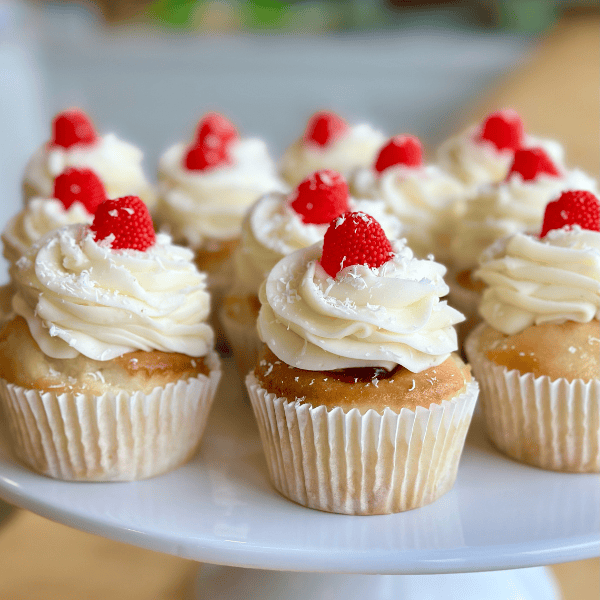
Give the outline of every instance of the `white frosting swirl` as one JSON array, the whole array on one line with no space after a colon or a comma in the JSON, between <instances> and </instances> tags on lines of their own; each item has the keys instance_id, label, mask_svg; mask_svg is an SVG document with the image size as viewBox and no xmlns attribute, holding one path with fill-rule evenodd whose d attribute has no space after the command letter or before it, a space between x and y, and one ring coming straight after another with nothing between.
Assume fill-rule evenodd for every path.
<instances>
[{"instance_id":1,"label":"white frosting swirl","mask_svg":"<svg viewBox=\"0 0 600 600\"><path fill-rule=\"evenodd\" d=\"M253 138L237 141L231 148L232 164L206 170L188 170L183 163L188 149L186 144L180 143L169 148L161 158L159 165L159 186L160 196L157 219L161 225L171 232L175 239L184 241L196 248L201 248L209 239L230 240L239 236L243 217L248 207L262 195L271 191L283 191L287 189L277 176L275 166L268 154L266 145L262 140Z\"/></svg>"},{"instance_id":2,"label":"white frosting swirl","mask_svg":"<svg viewBox=\"0 0 600 600\"><path fill-rule=\"evenodd\" d=\"M67 210L59 200L52 198L35 198L28 203L26 207L11 219L2 233L3 249L3 255L11 264L15 264L26 252L29 247L48 233L65 225L79 223L91 223L93 218L81 203L75 202Z\"/></svg>"},{"instance_id":3,"label":"white frosting swirl","mask_svg":"<svg viewBox=\"0 0 600 600\"><path fill-rule=\"evenodd\" d=\"M295 251L309 246L323 239L329 224L316 224L304 223L300 215L290 206L288 197L284 194L275 192L267 195L258 200L247 213L242 226L242 240L234 255L235 273L234 291L244 294L258 294L260 286L273 267L285 256ZM399 221L392 215L386 212L384 204L381 200L368 200L358 201L350 199L348 208L352 211L361 211L371 215L378 221L389 239L395 239L399 237L402 229Z\"/></svg>"},{"instance_id":4,"label":"white frosting swirl","mask_svg":"<svg viewBox=\"0 0 600 600\"><path fill-rule=\"evenodd\" d=\"M259 297L262 304L258 321L259 336L281 360L297 368L308 370L332 370L351 367L380 366L389 370L400 364L414 373L442 363L458 347L454 325L465 318L440 298L449 292L443 278L446 268L430 260L417 260L403 242L393 242L394 257L378 269L356 266L346 268L334 279L328 276L319 263L322 248L319 243L285 257L273 269L261 288Z\"/></svg>"},{"instance_id":5,"label":"white frosting swirl","mask_svg":"<svg viewBox=\"0 0 600 600\"><path fill-rule=\"evenodd\" d=\"M112 250L104 240L97 244L87 225L70 225L53 232L32 246L11 270L16 286L12 309L27 320L31 334L46 355L55 358L73 358L81 354L95 360L105 361L135 350L175 352L195 356L205 356L213 346L213 332L205 322L209 311L209 296L206 290L205 274L198 272L192 261L193 253L188 249L172 245L167 235L159 234L155 244L145 252L130 250Z\"/></svg>"},{"instance_id":6,"label":"white frosting swirl","mask_svg":"<svg viewBox=\"0 0 600 600\"><path fill-rule=\"evenodd\" d=\"M520 233L499 241L482 256L480 268L474 273L475 277L483 280L489 287L485 289L479 311L485 320L497 330L509 335L517 333L532 325L551 322L560 323L567 321L586 322L600 318L600 233L575 226L570 230L563 229L551 231L542 239Z\"/></svg>"},{"instance_id":7,"label":"white frosting swirl","mask_svg":"<svg viewBox=\"0 0 600 600\"><path fill-rule=\"evenodd\" d=\"M436 154L439 165L459 179L466 185L476 188L482 185L499 182L505 179L514 159L514 151L507 149L499 150L491 141L480 139L481 125L473 125L461 133L445 141L438 149ZM564 150L556 141L543 139L527 135L522 146L526 148L537 147L542 147L553 161L559 168L564 166Z\"/></svg>"},{"instance_id":8,"label":"white frosting swirl","mask_svg":"<svg viewBox=\"0 0 600 600\"><path fill-rule=\"evenodd\" d=\"M491 244L502 237L525 231L539 231L547 204L566 190L586 190L597 194L597 182L579 170L573 170L559 177L552 177L541 173L536 180L524 181L518 173L513 174L508 181L492 186L485 186L475 198L466 204L466 209L455 229L450 248L454 266L458 270L470 269L476 266L478 257Z\"/></svg>"},{"instance_id":9,"label":"white frosting swirl","mask_svg":"<svg viewBox=\"0 0 600 600\"><path fill-rule=\"evenodd\" d=\"M351 190L358 197L382 198L389 211L399 218L404 227L403 233L409 245L418 256L425 257L432 253L437 257L447 258L449 241L448 233L462 211L466 197L465 188L458 180L435 165L430 165L418 168L400 166L388 168L379 175L370 168L358 169L351 178Z\"/></svg>"},{"instance_id":10,"label":"white frosting swirl","mask_svg":"<svg viewBox=\"0 0 600 600\"><path fill-rule=\"evenodd\" d=\"M323 169L332 169L347 177L358 167L367 167L373 163L381 147L387 139L385 135L368 124L360 124L349 128L342 136L326 147L315 144L306 143L303 137L298 139L285 151L280 164L280 172L282 176L290 186L294 187L315 171Z\"/></svg>"},{"instance_id":11,"label":"white frosting swirl","mask_svg":"<svg viewBox=\"0 0 600 600\"><path fill-rule=\"evenodd\" d=\"M90 168L96 173L103 183L109 198L116 198L128 195L137 195L151 208L156 202L156 193L143 173L142 164L143 153L135 146L119 139L113 133L101 137L92 145L77 145L67 148L45 144L36 151L27 164L24 176L24 183L31 188L38 197L49 197L53 194L54 179L69 167Z\"/></svg>"}]
</instances>

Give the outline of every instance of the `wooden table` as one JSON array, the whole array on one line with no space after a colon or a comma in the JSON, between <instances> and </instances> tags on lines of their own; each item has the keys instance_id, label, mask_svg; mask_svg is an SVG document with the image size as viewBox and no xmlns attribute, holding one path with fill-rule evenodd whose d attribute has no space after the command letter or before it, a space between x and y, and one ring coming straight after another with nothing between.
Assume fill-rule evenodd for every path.
<instances>
[{"instance_id":1,"label":"wooden table","mask_svg":"<svg viewBox=\"0 0 600 600\"><path fill-rule=\"evenodd\" d=\"M182 600L189 597L197 566L193 562L107 540L54 523L23 510L17 510L0 525L0 600ZM523 115L528 131L560 140L565 147L568 165L576 165L597 176L600 169L600 150L597 139L600 129L599 42L600 18L587 18L563 21L540 46L528 64L462 113L456 116L457 128L485 114L491 108L512 106ZM552 567L566 600L597 600L600 594L600 559L592 559Z\"/></svg>"}]
</instances>

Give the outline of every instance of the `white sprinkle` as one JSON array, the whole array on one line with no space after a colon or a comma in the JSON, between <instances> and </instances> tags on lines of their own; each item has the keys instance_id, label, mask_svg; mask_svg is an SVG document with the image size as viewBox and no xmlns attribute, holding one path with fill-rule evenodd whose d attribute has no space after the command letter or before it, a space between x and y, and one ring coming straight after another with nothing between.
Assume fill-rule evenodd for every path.
<instances>
[{"instance_id":1,"label":"white sprinkle","mask_svg":"<svg viewBox=\"0 0 600 600\"><path fill-rule=\"evenodd\" d=\"M416 385L416 383L414 379L412 381L412 387L407 391L413 391L415 389Z\"/></svg>"},{"instance_id":2,"label":"white sprinkle","mask_svg":"<svg viewBox=\"0 0 600 600\"><path fill-rule=\"evenodd\" d=\"M268 368L265 373L265 376L267 376L272 372L273 368L273 364L269 364Z\"/></svg>"},{"instance_id":3,"label":"white sprinkle","mask_svg":"<svg viewBox=\"0 0 600 600\"><path fill-rule=\"evenodd\" d=\"M573 346L570 346L568 349L569 352L573 354L574 353L575 353L577 349Z\"/></svg>"},{"instance_id":4,"label":"white sprinkle","mask_svg":"<svg viewBox=\"0 0 600 600\"><path fill-rule=\"evenodd\" d=\"M118 215L118 210L114 209L112 211L111 209L108 213L111 217L115 217L115 219Z\"/></svg>"}]
</instances>

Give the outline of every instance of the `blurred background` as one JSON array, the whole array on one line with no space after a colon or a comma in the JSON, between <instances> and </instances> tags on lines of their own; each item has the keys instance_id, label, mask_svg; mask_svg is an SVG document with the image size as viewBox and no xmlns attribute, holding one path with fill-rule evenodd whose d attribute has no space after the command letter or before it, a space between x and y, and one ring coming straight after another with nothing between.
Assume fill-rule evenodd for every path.
<instances>
[{"instance_id":1,"label":"blurred background","mask_svg":"<svg viewBox=\"0 0 600 600\"><path fill-rule=\"evenodd\" d=\"M331 108L351 122L368 121L391 135L406 132L420 136L430 152L448 135L495 108L511 106L520 111L530 132L560 140L567 150L567 162L597 175L599 170L600 22L598 0L464 0L460 1L374 0L155 0L39 1L0 0L0 180L2 187L0 229L21 206L20 185L23 169L32 152L49 137L51 116L66 107L79 106L88 112L101 133L112 132L144 149L146 174L153 177L159 155L170 143L188 138L204 111L217 109L229 117L243 134L265 137L275 159L303 131L308 115L320 108ZM183 598L183 586L196 570L191 563L72 531L23 511L12 511L13 517L0 526L0 598L16 599L125 598ZM598 598L598 560L555 568L568 600ZM7 279L5 261L0 261L0 284ZM11 511L0 503L0 521Z\"/></svg>"}]
</instances>

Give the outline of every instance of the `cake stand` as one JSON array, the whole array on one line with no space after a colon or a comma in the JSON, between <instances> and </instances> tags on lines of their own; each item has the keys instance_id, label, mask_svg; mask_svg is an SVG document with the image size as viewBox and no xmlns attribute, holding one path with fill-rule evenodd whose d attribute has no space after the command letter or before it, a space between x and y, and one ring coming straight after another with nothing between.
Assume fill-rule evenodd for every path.
<instances>
[{"instance_id":1,"label":"cake stand","mask_svg":"<svg viewBox=\"0 0 600 600\"><path fill-rule=\"evenodd\" d=\"M252 599L403 600L425 599L464 600L550 600L559 598L550 575L541 565L587 558L600 554L600 480L596 475L553 473L517 463L499 454L485 438L479 417L474 418L454 489L431 505L392 516L348 516L324 513L299 506L278 495L270 485L253 416L232 363L226 362L224 376L200 451L192 461L175 472L151 480L129 483L71 483L55 481L32 473L16 461L3 441L0 447L0 497L50 519L112 539L206 563L198 576L197 597L212 600Z\"/></svg>"}]
</instances>

